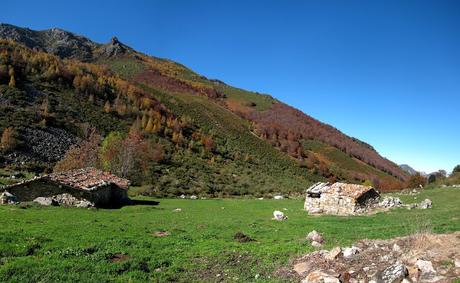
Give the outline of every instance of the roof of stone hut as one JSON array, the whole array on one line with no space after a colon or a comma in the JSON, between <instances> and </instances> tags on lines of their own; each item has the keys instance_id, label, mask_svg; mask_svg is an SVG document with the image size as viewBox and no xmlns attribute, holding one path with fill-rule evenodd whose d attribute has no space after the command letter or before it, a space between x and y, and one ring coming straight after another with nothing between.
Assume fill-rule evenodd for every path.
<instances>
[{"instance_id":1,"label":"roof of stone hut","mask_svg":"<svg viewBox=\"0 0 460 283\"><path fill-rule=\"evenodd\" d=\"M83 168L72 170L46 175L7 186L2 188L3 190L23 184L32 182L38 180L49 180L55 183L71 187L75 189L88 190L94 190L98 188L109 184L113 184L123 189L127 190L130 184L129 180L116 176L108 172L105 172L92 167Z\"/></svg>"},{"instance_id":2,"label":"roof of stone hut","mask_svg":"<svg viewBox=\"0 0 460 283\"><path fill-rule=\"evenodd\" d=\"M320 195L323 193L332 194L336 194L340 196L344 196L352 198L357 199L364 194L371 190L375 190L374 187L355 184L342 183L338 182L333 184L320 182L311 186L306 192L310 195Z\"/></svg>"},{"instance_id":3,"label":"roof of stone hut","mask_svg":"<svg viewBox=\"0 0 460 283\"><path fill-rule=\"evenodd\" d=\"M108 172L105 172L98 169L91 167L86 168L78 169L57 173L54 173L43 177L55 182L63 184L77 189L90 190L109 184L114 184L123 189L128 189L130 182L126 179L118 177Z\"/></svg>"}]
</instances>

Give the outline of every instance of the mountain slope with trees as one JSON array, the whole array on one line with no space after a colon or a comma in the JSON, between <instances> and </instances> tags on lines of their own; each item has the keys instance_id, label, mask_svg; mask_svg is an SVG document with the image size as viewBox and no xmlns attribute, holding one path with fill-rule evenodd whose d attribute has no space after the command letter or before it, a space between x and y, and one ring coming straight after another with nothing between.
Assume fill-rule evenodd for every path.
<instances>
[{"instance_id":1,"label":"mountain slope with trees","mask_svg":"<svg viewBox=\"0 0 460 283\"><path fill-rule=\"evenodd\" d=\"M382 189L401 188L408 175L395 164L379 155L370 145L342 133L269 96L232 87L220 81L208 79L175 62L138 53L114 38L107 44L97 44L81 36L57 29L35 31L2 24L0 28L0 50L0 74L1 108L0 126L2 133L2 162L10 166L39 172L66 169L74 166L91 165L111 170L143 186L142 193L155 195L204 194L212 196L227 195L264 195L282 192L302 192L310 183L321 180L344 180L352 182L370 182ZM34 136L33 142L25 142L28 136Z\"/></svg>"}]
</instances>

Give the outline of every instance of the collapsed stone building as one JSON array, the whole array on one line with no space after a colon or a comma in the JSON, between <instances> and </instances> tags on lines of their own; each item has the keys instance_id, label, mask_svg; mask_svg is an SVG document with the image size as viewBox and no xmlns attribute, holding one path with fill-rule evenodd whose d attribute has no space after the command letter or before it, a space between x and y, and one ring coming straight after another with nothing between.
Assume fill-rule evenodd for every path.
<instances>
[{"instance_id":1,"label":"collapsed stone building","mask_svg":"<svg viewBox=\"0 0 460 283\"><path fill-rule=\"evenodd\" d=\"M19 202L25 202L34 201L42 204L87 207L119 207L129 202L127 191L130 184L129 180L124 179L107 172L104 172L95 168L89 167L41 176L15 184L1 188L0 192L8 193L14 196L15 200Z\"/></svg>"},{"instance_id":2,"label":"collapsed stone building","mask_svg":"<svg viewBox=\"0 0 460 283\"><path fill-rule=\"evenodd\" d=\"M322 214L345 215L352 215L366 212L371 207L377 204L380 197L379 192L372 187L368 186L353 184L342 183L338 182L333 184L320 182L311 186L307 191L304 205L304 209L311 214Z\"/></svg>"}]
</instances>

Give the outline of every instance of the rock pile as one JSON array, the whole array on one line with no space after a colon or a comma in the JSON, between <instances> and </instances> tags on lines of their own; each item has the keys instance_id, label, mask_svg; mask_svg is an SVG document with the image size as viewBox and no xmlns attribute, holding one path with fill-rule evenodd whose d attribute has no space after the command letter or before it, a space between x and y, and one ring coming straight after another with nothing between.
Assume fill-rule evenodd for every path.
<instances>
[{"instance_id":1,"label":"rock pile","mask_svg":"<svg viewBox=\"0 0 460 283\"><path fill-rule=\"evenodd\" d=\"M312 246L316 248L320 248L323 244L324 243L324 239L323 239L322 235L315 230L312 230L306 237L306 239L310 242Z\"/></svg>"},{"instance_id":2,"label":"rock pile","mask_svg":"<svg viewBox=\"0 0 460 283\"><path fill-rule=\"evenodd\" d=\"M390 208L399 207L403 205L403 202L397 197L387 196L389 197L385 197L380 203L379 201L379 206L383 208Z\"/></svg>"},{"instance_id":3,"label":"rock pile","mask_svg":"<svg viewBox=\"0 0 460 283\"><path fill-rule=\"evenodd\" d=\"M71 195L70 194L64 193L65 194L61 194L49 197L39 197L33 200L35 202L41 205L48 206L60 206L73 207L86 208L95 207L95 204L87 200L82 199L78 199Z\"/></svg>"},{"instance_id":4,"label":"rock pile","mask_svg":"<svg viewBox=\"0 0 460 283\"><path fill-rule=\"evenodd\" d=\"M295 281L304 283L323 282L348 282L352 283L363 282L375 283L380 282L388 283L403 282L451 282L456 278L460 278L460 231L452 234L438 235L430 234L416 235L388 240L363 240L348 248L335 247L329 251L325 250L317 251L295 260L292 269L282 269L278 271L278 275L289 281Z\"/></svg>"}]
</instances>

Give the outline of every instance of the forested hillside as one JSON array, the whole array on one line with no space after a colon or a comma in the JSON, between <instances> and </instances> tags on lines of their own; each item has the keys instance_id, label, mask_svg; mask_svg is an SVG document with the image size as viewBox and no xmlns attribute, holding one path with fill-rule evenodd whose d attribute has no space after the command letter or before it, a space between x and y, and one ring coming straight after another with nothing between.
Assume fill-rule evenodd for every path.
<instances>
[{"instance_id":1,"label":"forested hillside","mask_svg":"<svg viewBox=\"0 0 460 283\"><path fill-rule=\"evenodd\" d=\"M342 133L269 96L234 88L220 81L208 79L175 62L141 54L114 38L107 44L97 44L83 37L57 29L42 31L34 31L1 24L0 37L8 39L0 41L0 93L1 109L0 126L2 133L2 163L12 168L37 172L46 172L90 165L102 168L132 179L142 193L160 195L199 194L214 196L225 195L262 195L289 192L301 192L311 183L320 180L344 180L354 182L370 182L382 189L400 188L407 176L397 165L382 157L369 145Z\"/></svg>"}]
</instances>

